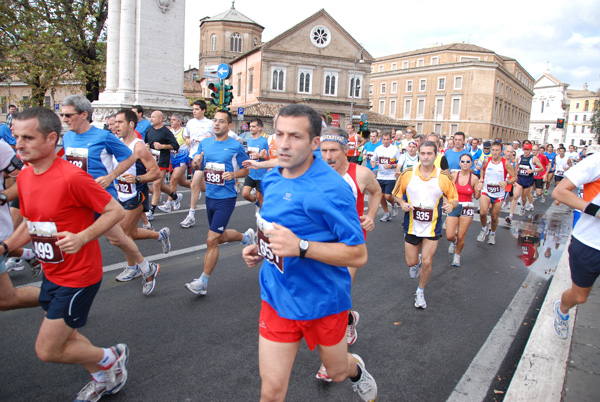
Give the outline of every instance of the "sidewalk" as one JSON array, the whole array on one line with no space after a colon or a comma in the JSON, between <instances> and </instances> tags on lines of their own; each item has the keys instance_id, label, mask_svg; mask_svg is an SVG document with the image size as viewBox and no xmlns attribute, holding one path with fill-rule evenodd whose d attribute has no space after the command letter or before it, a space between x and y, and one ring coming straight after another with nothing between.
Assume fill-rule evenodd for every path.
<instances>
[{"instance_id":1,"label":"sidewalk","mask_svg":"<svg viewBox=\"0 0 600 402\"><path fill-rule=\"evenodd\" d=\"M505 397L505 402L520 401L568 402L597 401L600 394L600 288L597 282L586 303L570 310L569 337L566 341L555 336L552 328L553 320L553 303L571 284L568 260L568 251L564 251L530 337Z\"/></svg>"}]
</instances>

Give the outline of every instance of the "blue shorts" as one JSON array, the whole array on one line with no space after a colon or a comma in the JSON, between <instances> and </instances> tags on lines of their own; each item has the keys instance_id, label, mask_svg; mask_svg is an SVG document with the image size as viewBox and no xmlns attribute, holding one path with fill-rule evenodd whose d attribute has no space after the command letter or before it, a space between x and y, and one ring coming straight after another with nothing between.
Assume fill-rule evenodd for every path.
<instances>
[{"instance_id":1,"label":"blue shorts","mask_svg":"<svg viewBox=\"0 0 600 402\"><path fill-rule=\"evenodd\" d=\"M49 319L63 319L70 328L81 328L86 324L89 311L95 296L100 287L101 281L93 285L82 288L73 288L60 286L43 277L39 298L40 306L47 312L46 317Z\"/></svg>"},{"instance_id":2,"label":"blue shorts","mask_svg":"<svg viewBox=\"0 0 600 402\"><path fill-rule=\"evenodd\" d=\"M214 232L222 234L225 230L236 205L237 197L222 199L217 199L206 197L205 201L209 225L209 229Z\"/></svg>"},{"instance_id":3,"label":"blue shorts","mask_svg":"<svg viewBox=\"0 0 600 402\"><path fill-rule=\"evenodd\" d=\"M137 195L125 201L118 200L122 207L126 210L134 210L141 205L143 206L143 212L149 212L149 197L148 186L144 186L143 190L137 192Z\"/></svg>"},{"instance_id":4,"label":"blue shorts","mask_svg":"<svg viewBox=\"0 0 600 402\"><path fill-rule=\"evenodd\" d=\"M0 274L2 274L6 271L5 260L4 256L2 255L0 255Z\"/></svg>"},{"instance_id":5,"label":"blue shorts","mask_svg":"<svg viewBox=\"0 0 600 402\"><path fill-rule=\"evenodd\" d=\"M588 288L593 286L595 281L600 274L600 264L597 262L600 261L600 250L595 249L584 244L572 236L569 248L569 260L572 282L576 285L583 288Z\"/></svg>"},{"instance_id":6,"label":"blue shorts","mask_svg":"<svg viewBox=\"0 0 600 402\"><path fill-rule=\"evenodd\" d=\"M462 206L460 203L458 206L451 211L448 215L448 217L455 217L460 218L462 211Z\"/></svg>"},{"instance_id":7,"label":"blue shorts","mask_svg":"<svg viewBox=\"0 0 600 402\"><path fill-rule=\"evenodd\" d=\"M526 189L533 186L534 182L534 177L532 176L518 176L517 184L518 184L524 188L525 189Z\"/></svg>"},{"instance_id":8,"label":"blue shorts","mask_svg":"<svg viewBox=\"0 0 600 402\"><path fill-rule=\"evenodd\" d=\"M173 169L174 169L181 166L189 166L190 164L190 159L188 154L177 154L173 155L172 153L171 158L171 164Z\"/></svg>"},{"instance_id":9,"label":"blue shorts","mask_svg":"<svg viewBox=\"0 0 600 402\"><path fill-rule=\"evenodd\" d=\"M392 194L392 192L395 186L396 182L395 180L377 180L379 183L383 194Z\"/></svg>"}]
</instances>

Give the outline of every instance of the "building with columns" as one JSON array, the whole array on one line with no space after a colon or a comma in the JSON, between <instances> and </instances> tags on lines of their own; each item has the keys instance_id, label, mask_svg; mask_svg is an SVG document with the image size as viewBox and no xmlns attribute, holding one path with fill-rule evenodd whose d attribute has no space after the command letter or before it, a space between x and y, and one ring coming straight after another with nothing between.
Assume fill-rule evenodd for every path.
<instances>
[{"instance_id":1,"label":"building with columns","mask_svg":"<svg viewBox=\"0 0 600 402\"><path fill-rule=\"evenodd\" d=\"M529 129L529 140L544 144L550 143L555 147L560 143L565 143L566 139L566 125L562 128L557 128L557 120L563 118L566 122L569 103L567 96L567 88L569 84L563 83L547 71L535 81L534 88L534 96L532 102L531 117Z\"/></svg>"},{"instance_id":2,"label":"building with columns","mask_svg":"<svg viewBox=\"0 0 600 402\"><path fill-rule=\"evenodd\" d=\"M475 45L463 43L453 43L376 58L373 63L369 89L369 99L374 111L395 118L412 122L420 134L433 132L443 135L451 135L458 131L465 132L467 136L487 138L500 138L505 141L527 139L529 128L534 79L515 59L499 55L492 51Z\"/></svg>"},{"instance_id":3,"label":"building with columns","mask_svg":"<svg viewBox=\"0 0 600 402\"><path fill-rule=\"evenodd\" d=\"M591 119L600 101L600 94L588 90L587 83L582 90L567 90L567 94L569 102L568 115L565 128L566 136L565 145L573 145L580 147L596 143L596 135L591 130Z\"/></svg>"}]
</instances>

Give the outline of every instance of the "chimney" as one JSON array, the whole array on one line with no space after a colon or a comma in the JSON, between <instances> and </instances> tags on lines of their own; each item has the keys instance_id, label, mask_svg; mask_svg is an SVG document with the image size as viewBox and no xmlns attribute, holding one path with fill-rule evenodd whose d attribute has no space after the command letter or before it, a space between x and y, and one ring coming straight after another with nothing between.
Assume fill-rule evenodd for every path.
<instances>
[{"instance_id":1,"label":"chimney","mask_svg":"<svg viewBox=\"0 0 600 402\"><path fill-rule=\"evenodd\" d=\"M587 82L586 82L583 87L583 90L587 91L588 90L588 86Z\"/></svg>"}]
</instances>

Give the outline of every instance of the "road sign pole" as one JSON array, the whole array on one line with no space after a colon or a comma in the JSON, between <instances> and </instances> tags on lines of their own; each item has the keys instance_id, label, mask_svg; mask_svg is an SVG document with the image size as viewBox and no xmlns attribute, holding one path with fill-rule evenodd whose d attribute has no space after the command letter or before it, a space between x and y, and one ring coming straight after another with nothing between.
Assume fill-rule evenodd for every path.
<instances>
[{"instance_id":1,"label":"road sign pole","mask_svg":"<svg viewBox=\"0 0 600 402\"><path fill-rule=\"evenodd\" d=\"M220 81L221 83L221 87L219 103L220 108L223 108L224 88L224 80L221 79Z\"/></svg>"}]
</instances>

